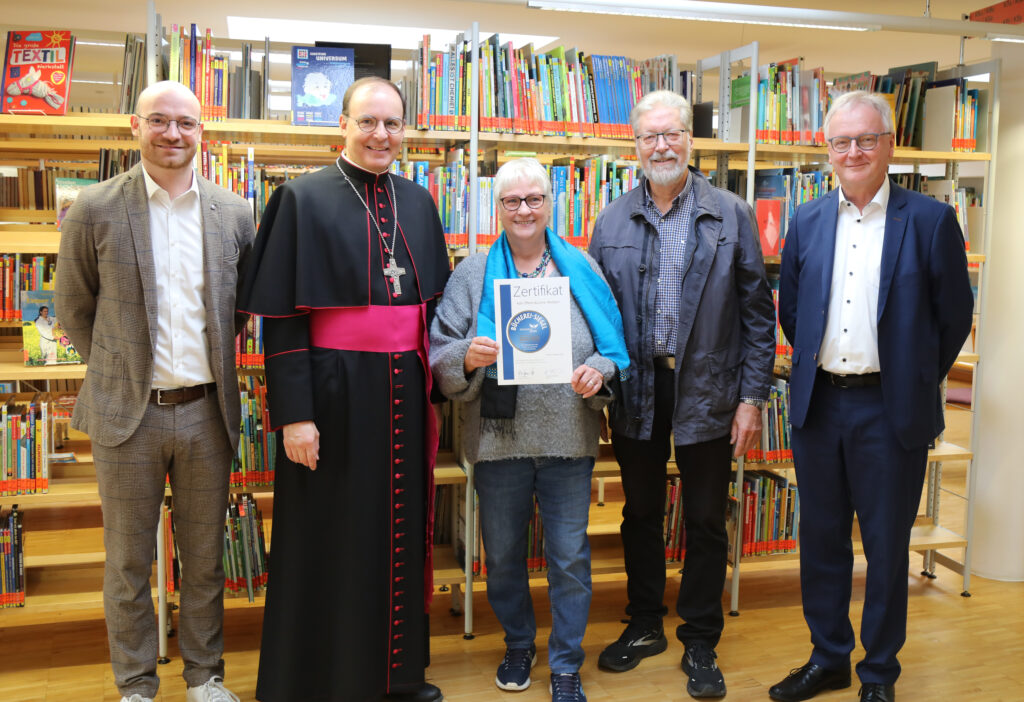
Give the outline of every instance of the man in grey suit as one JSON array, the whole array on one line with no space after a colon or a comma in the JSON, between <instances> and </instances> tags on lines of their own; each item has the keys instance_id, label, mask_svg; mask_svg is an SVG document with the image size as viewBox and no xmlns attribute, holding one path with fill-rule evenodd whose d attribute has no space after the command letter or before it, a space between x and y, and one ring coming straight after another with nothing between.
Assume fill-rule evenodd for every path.
<instances>
[{"instance_id":1,"label":"man in grey suit","mask_svg":"<svg viewBox=\"0 0 1024 702\"><path fill-rule=\"evenodd\" d=\"M104 602L112 667L123 702L149 702L157 695L157 634L150 583L160 505L169 475L175 502L175 529L182 574L178 644L184 663L188 702L226 702L239 699L223 687L223 526L228 497L230 463L239 439L240 407L235 368L235 336L245 319L235 315L236 285L254 237L253 211L245 200L214 185L193 171L193 158L202 134L199 102L187 87L164 81L142 91L131 125L141 152L141 163L128 172L83 190L63 221L55 297L67 335L89 365L71 423L91 437L103 514L106 556Z\"/></svg>"}]
</instances>

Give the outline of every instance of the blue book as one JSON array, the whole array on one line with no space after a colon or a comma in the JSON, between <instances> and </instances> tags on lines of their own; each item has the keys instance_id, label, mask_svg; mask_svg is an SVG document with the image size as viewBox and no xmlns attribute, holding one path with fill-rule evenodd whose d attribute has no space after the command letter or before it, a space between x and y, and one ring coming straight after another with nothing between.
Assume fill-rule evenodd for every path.
<instances>
[{"instance_id":1,"label":"blue book","mask_svg":"<svg viewBox=\"0 0 1024 702\"><path fill-rule=\"evenodd\" d=\"M292 125L325 126L337 126L341 117L343 96L348 87L354 82L354 50L348 48L292 46L291 91Z\"/></svg>"}]
</instances>

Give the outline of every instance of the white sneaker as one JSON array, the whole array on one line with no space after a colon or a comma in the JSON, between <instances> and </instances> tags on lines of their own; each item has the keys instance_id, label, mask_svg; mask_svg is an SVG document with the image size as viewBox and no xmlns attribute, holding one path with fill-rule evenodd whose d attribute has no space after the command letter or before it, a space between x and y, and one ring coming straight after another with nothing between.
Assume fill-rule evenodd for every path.
<instances>
[{"instance_id":1,"label":"white sneaker","mask_svg":"<svg viewBox=\"0 0 1024 702\"><path fill-rule=\"evenodd\" d=\"M239 698L224 687L222 678L214 676L206 683L198 687L188 688L187 693L187 702L240 702Z\"/></svg>"},{"instance_id":2,"label":"white sneaker","mask_svg":"<svg viewBox=\"0 0 1024 702\"><path fill-rule=\"evenodd\" d=\"M144 697L136 693L129 696L124 696L121 698L121 702L153 702L152 698Z\"/></svg>"}]
</instances>

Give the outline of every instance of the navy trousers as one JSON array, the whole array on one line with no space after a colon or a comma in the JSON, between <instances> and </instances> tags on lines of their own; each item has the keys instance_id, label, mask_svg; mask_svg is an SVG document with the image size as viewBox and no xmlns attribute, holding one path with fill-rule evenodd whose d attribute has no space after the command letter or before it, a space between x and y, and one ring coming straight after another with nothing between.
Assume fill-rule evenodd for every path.
<instances>
[{"instance_id":1,"label":"navy trousers","mask_svg":"<svg viewBox=\"0 0 1024 702\"><path fill-rule=\"evenodd\" d=\"M866 586L861 625L861 641L866 653L855 669L863 683L893 684L901 671L896 657L906 638L910 531L919 507L927 461L927 446L903 448L885 417L880 386L840 389L817 377L804 427L792 428L792 442L800 499L800 559L803 608L814 649L809 661L833 670L848 667L855 640L849 614L853 561L851 534L853 517L856 513L867 560Z\"/></svg>"}]
</instances>

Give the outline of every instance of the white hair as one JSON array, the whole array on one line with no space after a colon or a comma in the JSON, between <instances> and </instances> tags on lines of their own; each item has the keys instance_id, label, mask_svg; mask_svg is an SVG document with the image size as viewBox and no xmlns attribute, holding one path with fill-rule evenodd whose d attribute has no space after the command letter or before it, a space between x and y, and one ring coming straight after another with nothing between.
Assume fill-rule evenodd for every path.
<instances>
[{"instance_id":1,"label":"white hair","mask_svg":"<svg viewBox=\"0 0 1024 702\"><path fill-rule=\"evenodd\" d=\"M495 205L500 207L500 201L506 190L521 182L526 182L536 186L542 190L545 197L547 207L553 207L552 185L547 170L533 157L523 157L510 160L500 167L494 177L493 190Z\"/></svg>"},{"instance_id":2,"label":"white hair","mask_svg":"<svg viewBox=\"0 0 1024 702\"><path fill-rule=\"evenodd\" d=\"M883 131L894 133L892 110L888 101L879 94L865 91L854 91L843 94L833 102L824 119L823 131L828 135L830 122L839 113L857 106L867 106L872 108L882 117Z\"/></svg>"},{"instance_id":3,"label":"white hair","mask_svg":"<svg viewBox=\"0 0 1024 702\"><path fill-rule=\"evenodd\" d=\"M630 124L635 135L637 131L637 124L640 118L648 112L657 107L665 107L677 110L679 114L680 120L686 130L692 132L692 109L688 99L672 91L666 90L659 90L647 94L637 102L630 112Z\"/></svg>"}]
</instances>

